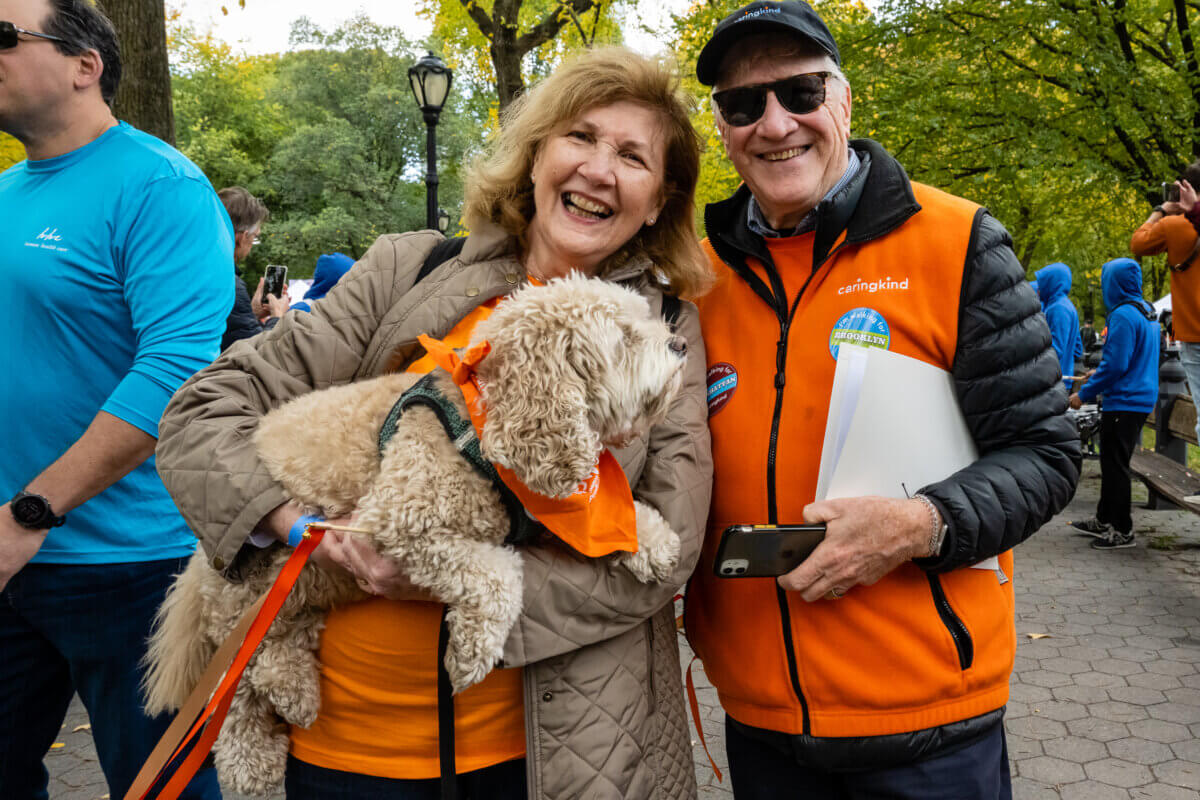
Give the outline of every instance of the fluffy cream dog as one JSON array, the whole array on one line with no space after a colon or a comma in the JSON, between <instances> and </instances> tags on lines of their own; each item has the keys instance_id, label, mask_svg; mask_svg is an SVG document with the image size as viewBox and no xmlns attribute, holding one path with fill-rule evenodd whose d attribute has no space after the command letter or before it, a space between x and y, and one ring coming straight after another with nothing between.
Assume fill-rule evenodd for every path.
<instances>
[{"instance_id":1,"label":"fluffy cream dog","mask_svg":"<svg viewBox=\"0 0 1200 800\"><path fill-rule=\"evenodd\" d=\"M371 531L374 548L402 565L411 580L447 605L448 646L445 664L456 692L476 683L491 670L522 607L522 573L519 552L503 543L511 523L497 491L460 454L431 409L419 405L406 411L381 456L379 431L394 403L421 376L396 374L303 395L262 417L254 442L267 469L295 501L330 518L357 511L356 526ZM485 458L513 470L526 486L548 497L568 497L589 477L605 444L627 442L663 419L681 381L686 346L635 292L599 280L573 276L517 291L474 329L473 341L488 340L492 349L476 369L488 417L479 441ZM219 773L240 793L264 795L283 781L288 743L285 723L308 727L316 718L320 702L316 654L327 608L365 597L349 576L308 565L244 675L214 752ZM198 552L167 595L150 642L146 691L149 713L177 710L241 615L271 584L290 552L277 548L265 552L242 584L228 584ZM678 562L679 539L654 508L635 502L639 551L612 555L644 582L665 579ZM433 380L467 419L462 393L440 369Z\"/></svg>"}]
</instances>

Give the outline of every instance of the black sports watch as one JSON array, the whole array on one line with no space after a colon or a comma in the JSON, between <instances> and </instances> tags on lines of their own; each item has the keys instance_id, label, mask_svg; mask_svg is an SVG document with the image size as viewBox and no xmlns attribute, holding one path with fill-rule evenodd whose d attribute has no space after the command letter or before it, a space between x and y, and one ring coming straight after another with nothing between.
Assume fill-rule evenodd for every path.
<instances>
[{"instance_id":1,"label":"black sports watch","mask_svg":"<svg viewBox=\"0 0 1200 800\"><path fill-rule=\"evenodd\" d=\"M16 522L23 527L33 530L41 530L60 526L65 523L65 516L55 516L49 502L45 497L22 490L15 495L10 502L10 510Z\"/></svg>"}]
</instances>

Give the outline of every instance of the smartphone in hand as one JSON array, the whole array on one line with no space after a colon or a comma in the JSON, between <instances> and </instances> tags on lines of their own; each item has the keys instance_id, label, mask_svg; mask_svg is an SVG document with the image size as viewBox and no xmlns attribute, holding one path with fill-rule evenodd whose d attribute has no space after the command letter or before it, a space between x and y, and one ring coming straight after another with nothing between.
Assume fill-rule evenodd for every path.
<instances>
[{"instance_id":1,"label":"smartphone in hand","mask_svg":"<svg viewBox=\"0 0 1200 800\"><path fill-rule=\"evenodd\" d=\"M756 577L775 577L788 573L805 560L825 537L825 524L818 523L790 525L736 525L726 528L719 543L714 564L714 575L725 578Z\"/></svg>"},{"instance_id":2,"label":"smartphone in hand","mask_svg":"<svg viewBox=\"0 0 1200 800\"><path fill-rule=\"evenodd\" d=\"M274 295L278 298L283 298L283 294L286 283L287 266L283 265L267 265L264 275L263 295L263 301L265 305L266 295Z\"/></svg>"}]
</instances>

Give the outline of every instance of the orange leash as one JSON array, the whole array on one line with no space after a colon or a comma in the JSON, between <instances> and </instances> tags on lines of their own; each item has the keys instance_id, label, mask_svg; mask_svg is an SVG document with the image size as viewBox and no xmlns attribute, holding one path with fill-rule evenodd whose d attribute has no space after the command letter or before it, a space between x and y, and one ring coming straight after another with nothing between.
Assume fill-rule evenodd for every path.
<instances>
[{"instance_id":1,"label":"orange leash","mask_svg":"<svg viewBox=\"0 0 1200 800\"><path fill-rule=\"evenodd\" d=\"M698 660L694 655L686 670L686 686L689 704L695 728L711 767L719 782L723 782L723 776L711 755L708 748L702 726L692 672L693 665Z\"/></svg>"},{"instance_id":2,"label":"orange leash","mask_svg":"<svg viewBox=\"0 0 1200 800\"><path fill-rule=\"evenodd\" d=\"M302 542L295 549L266 595L248 610L214 656L202 677L171 725L161 738L125 795L123 800L145 800L166 769L193 740L195 745L157 796L158 800L176 800L198 770L212 748L232 702L237 686L246 667L280 610L309 557L324 535L325 529L313 524L307 528ZM194 721L188 729L188 720Z\"/></svg>"}]
</instances>

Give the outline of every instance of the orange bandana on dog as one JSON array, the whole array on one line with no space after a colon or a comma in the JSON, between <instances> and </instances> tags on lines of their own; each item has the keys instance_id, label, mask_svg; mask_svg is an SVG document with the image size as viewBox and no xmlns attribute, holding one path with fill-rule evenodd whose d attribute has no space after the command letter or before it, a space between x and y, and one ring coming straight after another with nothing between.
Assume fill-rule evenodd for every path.
<instances>
[{"instance_id":1,"label":"orange bandana on dog","mask_svg":"<svg viewBox=\"0 0 1200 800\"><path fill-rule=\"evenodd\" d=\"M503 482L516 496L527 511L559 538L585 556L596 557L619 551L637 552L636 515L631 491L622 469L609 450L604 449L591 475L568 497L561 499L549 498L530 489L509 469L498 464L494 465ZM446 371L463 393L472 423L478 435L482 438L486 412L474 370L491 349L486 341L470 347L461 357L446 343L421 334L419 341L436 363Z\"/></svg>"}]
</instances>

